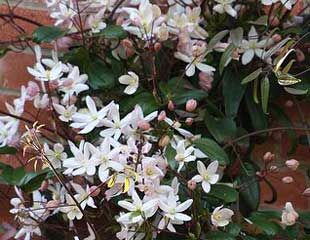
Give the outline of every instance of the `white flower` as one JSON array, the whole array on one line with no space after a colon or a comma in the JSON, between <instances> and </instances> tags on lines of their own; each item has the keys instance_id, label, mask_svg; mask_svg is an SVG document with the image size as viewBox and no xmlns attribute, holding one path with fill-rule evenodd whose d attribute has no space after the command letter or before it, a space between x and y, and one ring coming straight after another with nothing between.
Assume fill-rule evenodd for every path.
<instances>
[{"instance_id":1,"label":"white flower","mask_svg":"<svg viewBox=\"0 0 310 240\"><path fill-rule=\"evenodd\" d=\"M75 66L70 72L66 78L61 78L59 82L59 91L64 92L65 94L62 101L67 102L69 101L70 97L74 95L74 94L78 95L80 93L89 89L89 86L85 84L88 78L89 77L85 74L80 74L79 68Z\"/></svg>"},{"instance_id":2,"label":"white flower","mask_svg":"<svg viewBox=\"0 0 310 240\"><path fill-rule=\"evenodd\" d=\"M218 4L213 7L213 10L221 14L224 14L222 13L227 12L230 16L235 17L237 16L237 12L236 11L231 5L235 0L215 0Z\"/></svg>"},{"instance_id":3,"label":"white flower","mask_svg":"<svg viewBox=\"0 0 310 240\"><path fill-rule=\"evenodd\" d=\"M90 15L87 20L88 25L91 29L93 33L98 33L102 30L106 28L107 24L106 23L102 21L103 16L104 18L105 8L104 8L98 12L98 13Z\"/></svg>"},{"instance_id":4,"label":"white flower","mask_svg":"<svg viewBox=\"0 0 310 240\"><path fill-rule=\"evenodd\" d=\"M105 137L114 137L115 140L118 140L121 135L122 132L121 131L123 128L129 124L129 116L126 117L121 120L120 121L119 106L118 104L111 103L111 106L107 115L107 118L103 119L102 124L104 126L108 128L100 132L100 136Z\"/></svg>"},{"instance_id":5,"label":"white flower","mask_svg":"<svg viewBox=\"0 0 310 240\"><path fill-rule=\"evenodd\" d=\"M262 50L268 46L266 45L271 43L271 40L269 41L266 39L259 41L257 40L259 39L258 34L254 26L252 26L248 34L248 40L242 40L242 47L244 50L244 52L242 56L242 64L245 65L249 63L254 58L254 54L255 55L260 58L263 58L264 56L264 50Z\"/></svg>"},{"instance_id":6,"label":"white flower","mask_svg":"<svg viewBox=\"0 0 310 240\"><path fill-rule=\"evenodd\" d=\"M68 206L60 208L60 211L66 213L68 218L68 219L73 220L76 218L78 220L82 219L83 215L83 214L80 210L78 206L77 206L75 202L69 194L66 194L66 203Z\"/></svg>"},{"instance_id":7,"label":"white flower","mask_svg":"<svg viewBox=\"0 0 310 240\"><path fill-rule=\"evenodd\" d=\"M289 226L294 225L299 216L299 215L295 210L291 202L286 202L285 206L282 212L281 221L281 223L287 226Z\"/></svg>"},{"instance_id":8,"label":"white flower","mask_svg":"<svg viewBox=\"0 0 310 240\"><path fill-rule=\"evenodd\" d=\"M164 216L161 220L158 225L159 229L163 229L167 227L169 231L174 232L176 231L172 224L179 224L177 225L183 224L184 221L190 221L191 217L187 215L182 213L190 207L193 201L192 199L189 199L182 203L178 203L178 197L173 194L175 193L171 192L170 193L167 199L167 202L160 200L159 202L159 206L160 208L163 212L163 216Z\"/></svg>"},{"instance_id":9,"label":"white flower","mask_svg":"<svg viewBox=\"0 0 310 240\"><path fill-rule=\"evenodd\" d=\"M186 141L182 140L180 141L179 141L176 147L176 153L175 160L179 163L178 172L180 172L183 167L185 163L186 162L190 162L195 160L196 158L197 157L191 154L195 151L195 148L191 146L186 149L185 146L185 142Z\"/></svg>"},{"instance_id":10,"label":"white flower","mask_svg":"<svg viewBox=\"0 0 310 240\"><path fill-rule=\"evenodd\" d=\"M132 198L133 202L132 203L123 200L118 202L118 205L126 209L130 212L120 216L117 220L117 221L122 223L125 224L132 224L137 223L142 224L146 219L151 217L154 215L157 210L158 206L158 200L156 199L150 200L144 203L142 201L139 197L136 191L132 191Z\"/></svg>"},{"instance_id":11,"label":"white flower","mask_svg":"<svg viewBox=\"0 0 310 240\"><path fill-rule=\"evenodd\" d=\"M231 220L231 218L234 214L234 212L230 209L226 208L222 208L224 207L222 206L215 208L211 216L211 221L213 225L219 227L223 227L227 225L228 225Z\"/></svg>"},{"instance_id":12,"label":"white flower","mask_svg":"<svg viewBox=\"0 0 310 240\"><path fill-rule=\"evenodd\" d=\"M103 182L105 182L108 178L110 169L112 169L119 172L120 171L124 168L122 164L118 162L113 160L113 156L116 154L114 153L118 154L118 152L114 151L114 152L110 149L111 147L110 138L106 137L104 140L100 145L99 149L97 148L92 148L91 150L93 154L92 157L91 161L96 162L97 165L99 165L98 173L99 179Z\"/></svg>"},{"instance_id":13,"label":"white flower","mask_svg":"<svg viewBox=\"0 0 310 240\"><path fill-rule=\"evenodd\" d=\"M14 119L12 117L10 122L5 123L1 121L0 122L0 147L2 147L6 145L11 141L18 131L19 123L20 122Z\"/></svg>"},{"instance_id":14,"label":"white flower","mask_svg":"<svg viewBox=\"0 0 310 240\"><path fill-rule=\"evenodd\" d=\"M291 10L293 5L296 3L296 0L281 0L281 3L289 10ZM268 5L268 6L273 4L279 2L279 0L261 0L262 4L267 5Z\"/></svg>"},{"instance_id":15,"label":"white flower","mask_svg":"<svg viewBox=\"0 0 310 240\"><path fill-rule=\"evenodd\" d=\"M41 95L37 95L34 99L33 104L35 108L39 109L43 109L47 107L49 105L50 99L48 95L49 94L45 94Z\"/></svg>"},{"instance_id":16,"label":"white flower","mask_svg":"<svg viewBox=\"0 0 310 240\"><path fill-rule=\"evenodd\" d=\"M64 153L64 148L62 144L58 143L54 144L53 149L53 150L50 149L46 143L44 145L44 150L46 155L52 166L56 169L61 167L61 162L67 158L67 155L65 151Z\"/></svg>"},{"instance_id":17,"label":"white flower","mask_svg":"<svg viewBox=\"0 0 310 240\"><path fill-rule=\"evenodd\" d=\"M90 158L91 156L90 150L92 146L89 142L81 141L78 149L70 140L69 143L70 149L73 155L73 157L64 160L63 162L63 166L68 169L64 170L64 174L72 174L73 176L86 174L90 176L94 175L96 171L96 167L97 163Z\"/></svg>"},{"instance_id":18,"label":"white flower","mask_svg":"<svg viewBox=\"0 0 310 240\"><path fill-rule=\"evenodd\" d=\"M55 19L56 19L55 25L57 26L62 24L65 23L69 26L67 27L70 28L73 24L73 18L76 14L76 12L74 8L73 3L71 0L68 1L65 1L69 3L68 4L63 2L60 2L58 6L59 6L59 11L56 11L52 12L50 16Z\"/></svg>"},{"instance_id":19,"label":"white flower","mask_svg":"<svg viewBox=\"0 0 310 240\"><path fill-rule=\"evenodd\" d=\"M36 63L34 67L34 68L27 67L28 72L35 77L36 80L43 81L49 81L58 80L62 75L62 68L63 70L62 64L63 63L59 62L57 64L50 69L48 70L45 69L41 63Z\"/></svg>"},{"instance_id":20,"label":"white flower","mask_svg":"<svg viewBox=\"0 0 310 240\"><path fill-rule=\"evenodd\" d=\"M77 193L77 194L74 195L75 199L79 202L82 209L85 209L86 206L89 206L93 208L97 208L93 199L90 195L90 193L89 186L87 185L85 190L81 185L75 183L71 183L72 186Z\"/></svg>"},{"instance_id":21,"label":"white flower","mask_svg":"<svg viewBox=\"0 0 310 240\"><path fill-rule=\"evenodd\" d=\"M109 107L109 105L97 111L96 105L94 101L91 97L87 96L86 99L86 104L88 109L87 113L82 113L76 112L72 117L73 122L70 126L74 128L78 128L83 129L78 133L82 134L86 134L90 132L96 127L102 126L102 121L103 119L106 115L108 111Z\"/></svg>"},{"instance_id":22,"label":"white flower","mask_svg":"<svg viewBox=\"0 0 310 240\"><path fill-rule=\"evenodd\" d=\"M138 75L137 75L133 72L129 71L127 75L121 75L123 76L119 77L119 81L121 84L128 85L123 92L129 95L135 93L138 88L139 84L139 79Z\"/></svg>"},{"instance_id":23,"label":"white flower","mask_svg":"<svg viewBox=\"0 0 310 240\"><path fill-rule=\"evenodd\" d=\"M219 174L216 174L218 167L218 161L215 161L211 162L207 168L205 166L201 161L198 161L197 164L197 169L199 173L200 174L195 176L191 179L198 183L201 182L202 182L202 186L203 190L207 193L209 193L211 188L211 184L215 184L219 179Z\"/></svg>"},{"instance_id":24,"label":"white flower","mask_svg":"<svg viewBox=\"0 0 310 240\"><path fill-rule=\"evenodd\" d=\"M55 104L54 102L53 106L57 113L60 114L58 117L61 121L66 122L68 122L72 120L73 113L74 114L77 110L77 108L73 105L67 106L65 107L59 104Z\"/></svg>"}]
</instances>

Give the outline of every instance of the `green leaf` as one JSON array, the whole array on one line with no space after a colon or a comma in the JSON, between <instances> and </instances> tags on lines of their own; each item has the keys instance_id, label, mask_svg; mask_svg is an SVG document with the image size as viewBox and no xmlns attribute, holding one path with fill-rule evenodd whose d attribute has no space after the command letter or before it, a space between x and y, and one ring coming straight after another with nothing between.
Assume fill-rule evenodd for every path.
<instances>
[{"instance_id":1,"label":"green leaf","mask_svg":"<svg viewBox=\"0 0 310 240\"><path fill-rule=\"evenodd\" d=\"M206 111L204 121L208 129L217 142L223 142L236 136L237 129L235 121L231 118L226 117L224 118L216 118L212 116L207 112Z\"/></svg>"},{"instance_id":2,"label":"green leaf","mask_svg":"<svg viewBox=\"0 0 310 240\"><path fill-rule=\"evenodd\" d=\"M239 234L241 230L241 228L238 224L232 223L230 223L226 228L225 226L225 230L230 234L233 236L237 237Z\"/></svg>"},{"instance_id":3,"label":"green leaf","mask_svg":"<svg viewBox=\"0 0 310 240\"><path fill-rule=\"evenodd\" d=\"M268 16L266 15L262 15L264 16L260 16L257 20L253 21L250 21L248 22L254 25L262 25L267 26L268 20Z\"/></svg>"},{"instance_id":4,"label":"green leaf","mask_svg":"<svg viewBox=\"0 0 310 240\"><path fill-rule=\"evenodd\" d=\"M13 155L17 153L17 149L13 147L7 146L3 146L5 147L1 147L0 150L0 154L8 154Z\"/></svg>"},{"instance_id":5,"label":"green leaf","mask_svg":"<svg viewBox=\"0 0 310 240\"><path fill-rule=\"evenodd\" d=\"M24 177L22 178L18 184L22 189L23 191L27 192L31 192L38 189L41 185L43 181L46 177L48 175L49 169L38 172L34 172L26 173Z\"/></svg>"},{"instance_id":6,"label":"green leaf","mask_svg":"<svg viewBox=\"0 0 310 240\"><path fill-rule=\"evenodd\" d=\"M307 94L309 89L305 89L304 91L304 89L300 89L289 87L284 87L285 91L293 95L303 95Z\"/></svg>"},{"instance_id":7,"label":"green leaf","mask_svg":"<svg viewBox=\"0 0 310 240\"><path fill-rule=\"evenodd\" d=\"M245 84L250 82L258 78L258 77L262 72L262 68L259 68L244 78L242 79L241 84Z\"/></svg>"},{"instance_id":8,"label":"green leaf","mask_svg":"<svg viewBox=\"0 0 310 240\"><path fill-rule=\"evenodd\" d=\"M219 32L214 36L213 37L209 42L207 47L208 47L209 50L212 50L216 44L222 40L228 33L230 31L226 30L222 30L224 31Z\"/></svg>"},{"instance_id":9,"label":"green leaf","mask_svg":"<svg viewBox=\"0 0 310 240\"><path fill-rule=\"evenodd\" d=\"M206 235L204 239L209 240L235 240L235 237L228 233L223 232L219 231L209 231Z\"/></svg>"},{"instance_id":10,"label":"green leaf","mask_svg":"<svg viewBox=\"0 0 310 240\"><path fill-rule=\"evenodd\" d=\"M266 113L267 113L269 97L270 85L268 77L267 76L262 80L261 85L261 100L262 108L265 114Z\"/></svg>"},{"instance_id":11,"label":"green leaf","mask_svg":"<svg viewBox=\"0 0 310 240\"><path fill-rule=\"evenodd\" d=\"M242 27L238 27L238 28L231 30L230 34L230 38L231 38L233 44L237 47L241 46L243 38L243 29Z\"/></svg>"},{"instance_id":12,"label":"green leaf","mask_svg":"<svg viewBox=\"0 0 310 240\"><path fill-rule=\"evenodd\" d=\"M209 195L217 198L222 200L226 203L236 202L238 198L238 192L233 188L229 186L222 184L215 184L211 186L211 191L207 194Z\"/></svg>"},{"instance_id":13,"label":"green leaf","mask_svg":"<svg viewBox=\"0 0 310 240\"><path fill-rule=\"evenodd\" d=\"M127 37L127 33L121 26L117 25L108 25L106 28L101 31L97 35L103 36L104 38L111 39L123 39Z\"/></svg>"},{"instance_id":14,"label":"green leaf","mask_svg":"<svg viewBox=\"0 0 310 240\"><path fill-rule=\"evenodd\" d=\"M235 49L235 47L233 43L231 43L225 50L221 57L219 65L219 70L220 74L222 74L225 67L225 66L231 58L231 56L233 52Z\"/></svg>"},{"instance_id":15,"label":"green leaf","mask_svg":"<svg viewBox=\"0 0 310 240\"><path fill-rule=\"evenodd\" d=\"M223 92L225 108L225 112L226 116L230 117L234 117L237 115L240 103L243 97L245 92L246 86L241 85L237 74L231 70L227 70L224 75L223 78Z\"/></svg>"},{"instance_id":16,"label":"green leaf","mask_svg":"<svg viewBox=\"0 0 310 240\"><path fill-rule=\"evenodd\" d=\"M159 106L158 105L155 100L155 99L151 93L147 92L140 92L135 95L128 98L123 98L125 99L121 101L120 106L122 106L122 111L127 113L128 112L132 110L138 103L142 109L144 114L148 114L158 109Z\"/></svg>"},{"instance_id":17,"label":"green leaf","mask_svg":"<svg viewBox=\"0 0 310 240\"><path fill-rule=\"evenodd\" d=\"M260 200L260 186L256 176L256 172L257 170L254 166L254 165L248 162L245 162L237 179L238 183L242 186L239 191L241 212L242 211L244 215L248 215L248 212L254 211L258 208Z\"/></svg>"},{"instance_id":18,"label":"green leaf","mask_svg":"<svg viewBox=\"0 0 310 240\"><path fill-rule=\"evenodd\" d=\"M280 126L285 127L291 128L294 127L293 123L283 110L281 108L274 104L272 104L270 108L270 110L272 114L277 120L280 125ZM288 154L292 154L296 150L298 143L298 138L296 133L295 130L291 130L287 129L289 130L285 130L291 141L291 146L289 150L288 148Z\"/></svg>"},{"instance_id":19,"label":"green leaf","mask_svg":"<svg viewBox=\"0 0 310 240\"><path fill-rule=\"evenodd\" d=\"M268 127L268 123L266 115L265 115L260 106L255 103L251 95L251 93L247 93L246 96L245 101L246 99L246 104L248 112L249 115L252 123L253 128L256 130L262 130L267 128Z\"/></svg>"},{"instance_id":20,"label":"green leaf","mask_svg":"<svg viewBox=\"0 0 310 240\"><path fill-rule=\"evenodd\" d=\"M111 68L108 68L103 61L96 57L92 57L92 61L89 64L86 70L87 75L88 73L89 82L92 88L96 90L99 89L110 89L114 87L116 80L116 79Z\"/></svg>"},{"instance_id":21,"label":"green leaf","mask_svg":"<svg viewBox=\"0 0 310 240\"><path fill-rule=\"evenodd\" d=\"M201 139L197 139L194 141L194 145L210 158L210 159L219 161L220 164L223 165L229 164L229 159L225 151L214 141L210 139L206 138L199 138Z\"/></svg>"},{"instance_id":22,"label":"green leaf","mask_svg":"<svg viewBox=\"0 0 310 240\"><path fill-rule=\"evenodd\" d=\"M167 160L170 167L175 170L177 167L177 163L175 159L176 153L176 151L171 145L170 143L166 148L165 151L165 155Z\"/></svg>"},{"instance_id":23,"label":"green leaf","mask_svg":"<svg viewBox=\"0 0 310 240\"><path fill-rule=\"evenodd\" d=\"M34 30L34 31L32 34L33 41L37 43L41 43L45 42L49 43L54 40L63 36L67 33L61 29L55 26L41 26Z\"/></svg>"},{"instance_id":24,"label":"green leaf","mask_svg":"<svg viewBox=\"0 0 310 240\"><path fill-rule=\"evenodd\" d=\"M23 167L20 167L15 169L7 165L7 167L3 168L1 175L3 181L6 183L10 185L18 185L21 180L25 175L26 173Z\"/></svg>"},{"instance_id":25,"label":"green leaf","mask_svg":"<svg viewBox=\"0 0 310 240\"><path fill-rule=\"evenodd\" d=\"M271 221L260 214L253 213L249 218L249 220L253 222L253 224L257 226L260 230L264 232L265 234L273 236L277 234L280 230L281 232L281 227L277 224L275 222Z\"/></svg>"}]
</instances>

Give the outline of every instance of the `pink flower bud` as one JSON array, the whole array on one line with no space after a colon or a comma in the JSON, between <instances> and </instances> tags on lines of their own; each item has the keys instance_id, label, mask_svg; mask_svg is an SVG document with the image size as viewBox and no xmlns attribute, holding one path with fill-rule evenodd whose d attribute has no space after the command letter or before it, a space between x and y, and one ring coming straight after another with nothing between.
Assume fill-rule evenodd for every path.
<instances>
[{"instance_id":1,"label":"pink flower bud","mask_svg":"<svg viewBox=\"0 0 310 240\"><path fill-rule=\"evenodd\" d=\"M141 121L138 121L138 127L141 129L145 131L150 129L151 126L150 125L147 121L143 120L139 120Z\"/></svg>"},{"instance_id":2,"label":"pink flower bud","mask_svg":"<svg viewBox=\"0 0 310 240\"><path fill-rule=\"evenodd\" d=\"M39 85L36 83L32 81L28 82L28 87L27 85L26 91L27 95L31 98L35 97L38 93L39 95L40 90Z\"/></svg>"},{"instance_id":3,"label":"pink flower bud","mask_svg":"<svg viewBox=\"0 0 310 240\"><path fill-rule=\"evenodd\" d=\"M193 124L194 120L193 118L186 118L185 123L189 126L191 126Z\"/></svg>"},{"instance_id":4,"label":"pink flower bud","mask_svg":"<svg viewBox=\"0 0 310 240\"><path fill-rule=\"evenodd\" d=\"M290 108L294 106L294 102L291 100L287 100L285 103L285 107Z\"/></svg>"},{"instance_id":5,"label":"pink flower bud","mask_svg":"<svg viewBox=\"0 0 310 240\"><path fill-rule=\"evenodd\" d=\"M294 179L290 176L286 176L282 178L282 182L286 184L289 184L294 182Z\"/></svg>"},{"instance_id":6,"label":"pink flower bud","mask_svg":"<svg viewBox=\"0 0 310 240\"><path fill-rule=\"evenodd\" d=\"M158 116L158 121L162 121L165 120L166 116L166 112L163 110L163 112L162 110Z\"/></svg>"},{"instance_id":7,"label":"pink flower bud","mask_svg":"<svg viewBox=\"0 0 310 240\"><path fill-rule=\"evenodd\" d=\"M49 208L57 208L59 206L60 202L59 200L51 200L47 202L46 207Z\"/></svg>"},{"instance_id":8,"label":"pink flower bud","mask_svg":"<svg viewBox=\"0 0 310 240\"><path fill-rule=\"evenodd\" d=\"M45 191L47 189L49 184L48 185L48 181L44 180L41 184L40 189L41 191Z\"/></svg>"},{"instance_id":9,"label":"pink flower bud","mask_svg":"<svg viewBox=\"0 0 310 240\"><path fill-rule=\"evenodd\" d=\"M294 159L289 159L291 160L287 160L285 163L288 168L294 171L297 170L297 169L299 165L299 161L298 161Z\"/></svg>"},{"instance_id":10,"label":"pink flower bud","mask_svg":"<svg viewBox=\"0 0 310 240\"><path fill-rule=\"evenodd\" d=\"M197 183L193 180L189 180L187 183L187 187L191 190L195 190L197 186Z\"/></svg>"},{"instance_id":11,"label":"pink flower bud","mask_svg":"<svg viewBox=\"0 0 310 240\"><path fill-rule=\"evenodd\" d=\"M213 75L213 73L212 72L208 73L204 72L200 72L199 75L199 85L203 90L208 91L212 89Z\"/></svg>"},{"instance_id":12,"label":"pink flower bud","mask_svg":"<svg viewBox=\"0 0 310 240\"><path fill-rule=\"evenodd\" d=\"M161 43L158 42L154 44L154 48L155 52L159 52L160 51L162 47Z\"/></svg>"},{"instance_id":13,"label":"pink flower bud","mask_svg":"<svg viewBox=\"0 0 310 240\"><path fill-rule=\"evenodd\" d=\"M306 197L310 197L310 188L306 188L302 194L302 195Z\"/></svg>"},{"instance_id":14,"label":"pink flower bud","mask_svg":"<svg viewBox=\"0 0 310 240\"><path fill-rule=\"evenodd\" d=\"M95 197L99 195L101 190L100 189L98 186L91 186L89 189L89 193L91 197Z\"/></svg>"},{"instance_id":15,"label":"pink flower bud","mask_svg":"<svg viewBox=\"0 0 310 240\"><path fill-rule=\"evenodd\" d=\"M186 104L186 111L191 112L192 112L196 109L197 105L197 101L193 99L191 99L187 101Z\"/></svg>"},{"instance_id":16,"label":"pink flower bud","mask_svg":"<svg viewBox=\"0 0 310 240\"><path fill-rule=\"evenodd\" d=\"M270 162L274 160L275 156L275 154L273 154L270 152L266 152L264 155L263 160L266 162Z\"/></svg>"},{"instance_id":17,"label":"pink flower bud","mask_svg":"<svg viewBox=\"0 0 310 240\"><path fill-rule=\"evenodd\" d=\"M121 41L122 46L126 48L132 48L133 46L132 42L128 39L125 39Z\"/></svg>"},{"instance_id":18,"label":"pink flower bud","mask_svg":"<svg viewBox=\"0 0 310 240\"><path fill-rule=\"evenodd\" d=\"M173 102L170 100L169 100L168 104L168 108L170 111L174 111L175 110L175 106Z\"/></svg>"},{"instance_id":19,"label":"pink flower bud","mask_svg":"<svg viewBox=\"0 0 310 240\"><path fill-rule=\"evenodd\" d=\"M303 62L305 60L305 56L303 52L299 49L296 49L296 57L298 62Z\"/></svg>"},{"instance_id":20,"label":"pink flower bud","mask_svg":"<svg viewBox=\"0 0 310 240\"><path fill-rule=\"evenodd\" d=\"M72 45L73 41L72 38L68 37L63 37L61 38L60 38L56 40L56 44L59 50L68 50L68 48Z\"/></svg>"},{"instance_id":21,"label":"pink flower bud","mask_svg":"<svg viewBox=\"0 0 310 240\"><path fill-rule=\"evenodd\" d=\"M279 34L275 34L272 36L272 40L276 43L281 41L282 39L281 35Z\"/></svg>"},{"instance_id":22,"label":"pink flower bud","mask_svg":"<svg viewBox=\"0 0 310 240\"><path fill-rule=\"evenodd\" d=\"M72 86L73 82L74 84L74 79L69 78L65 79L65 80L61 82L61 85L64 87L68 87Z\"/></svg>"}]
</instances>

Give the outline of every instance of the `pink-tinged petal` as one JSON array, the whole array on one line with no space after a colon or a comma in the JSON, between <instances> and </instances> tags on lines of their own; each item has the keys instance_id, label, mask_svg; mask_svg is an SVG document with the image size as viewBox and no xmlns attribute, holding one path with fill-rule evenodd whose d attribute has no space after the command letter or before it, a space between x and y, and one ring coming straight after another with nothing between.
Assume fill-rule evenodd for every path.
<instances>
[{"instance_id":1,"label":"pink-tinged petal","mask_svg":"<svg viewBox=\"0 0 310 240\"><path fill-rule=\"evenodd\" d=\"M203 162L199 161L197 161L197 169L200 175L203 176L204 176L207 171L205 165L204 166Z\"/></svg>"},{"instance_id":2,"label":"pink-tinged petal","mask_svg":"<svg viewBox=\"0 0 310 240\"><path fill-rule=\"evenodd\" d=\"M194 200L190 199L182 203L176 207L176 212L182 212L186 210L192 205L193 201Z\"/></svg>"},{"instance_id":3,"label":"pink-tinged petal","mask_svg":"<svg viewBox=\"0 0 310 240\"><path fill-rule=\"evenodd\" d=\"M176 213L175 216L176 219L182 221L190 221L191 219L191 217L185 214L181 213Z\"/></svg>"},{"instance_id":4,"label":"pink-tinged petal","mask_svg":"<svg viewBox=\"0 0 310 240\"><path fill-rule=\"evenodd\" d=\"M209 193L211 189L210 183L209 183L205 181L202 182L202 187L205 193Z\"/></svg>"},{"instance_id":5,"label":"pink-tinged petal","mask_svg":"<svg viewBox=\"0 0 310 240\"><path fill-rule=\"evenodd\" d=\"M208 175L211 175L216 173L218 169L219 164L218 161L214 161L210 163L207 168L206 171Z\"/></svg>"}]
</instances>

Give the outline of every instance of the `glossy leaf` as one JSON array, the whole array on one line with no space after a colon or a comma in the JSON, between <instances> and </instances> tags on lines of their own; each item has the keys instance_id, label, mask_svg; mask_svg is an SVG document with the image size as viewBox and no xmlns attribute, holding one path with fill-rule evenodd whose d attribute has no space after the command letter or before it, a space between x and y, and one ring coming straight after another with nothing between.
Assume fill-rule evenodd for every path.
<instances>
[{"instance_id":1,"label":"glossy leaf","mask_svg":"<svg viewBox=\"0 0 310 240\"><path fill-rule=\"evenodd\" d=\"M242 79L241 84L245 84L250 82L258 78L258 77L262 72L262 68L259 68L244 78Z\"/></svg>"},{"instance_id":2,"label":"glossy leaf","mask_svg":"<svg viewBox=\"0 0 310 240\"><path fill-rule=\"evenodd\" d=\"M238 192L233 188L229 186L222 184L216 184L211 186L211 191L207 194L209 195L217 198L222 200L226 203L229 203L236 202L238 198Z\"/></svg>"},{"instance_id":3,"label":"glossy leaf","mask_svg":"<svg viewBox=\"0 0 310 240\"><path fill-rule=\"evenodd\" d=\"M269 97L270 85L268 77L266 76L261 82L261 100L262 108L265 114L266 113L267 113Z\"/></svg>"},{"instance_id":4,"label":"glossy leaf","mask_svg":"<svg viewBox=\"0 0 310 240\"><path fill-rule=\"evenodd\" d=\"M123 39L127 37L127 33L121 26L117 25L109 25L97 34L105 38L110 39Z\"/></svg>"},{"instance_id":5,"label":"glossy leaf","mask_svg":"<svg viewBox=\"0 0 310 240\"><path fill-rule=\"evenodd\" d=\"M66 31L64 31L60 28L55 26L41 26L34 30L34 31L32 34L33 41L37 43L42 43L44 42L49 43L58 38L63 37L66 33Z\"/></svg>"},{"instance_id":6,"label":"glossy leaf","mask_svg":"<svg viewBox=\"0 0 310 240\"><path fill-rule=\"evenodd\" d=\"M219 161L220 164L223 165L229 164L229 159L225 151L214 141L210 139L206 138L202 138L194 141L194 145L209 157L210 159Z\"/></svg>"},{"instance_id":7,"label":"glossy leaf","mask_svg":"<svg viewBox=\"0 0 310 240\"><path fill-rule=\"evenodd\" d=\"M225 66L231 58L231 56L233 52L235 49L235 48L234 44L231 43L225 50L221 57L219 65L219 70L220 74L222 74Z\"/></svg>"}]
</instances>

